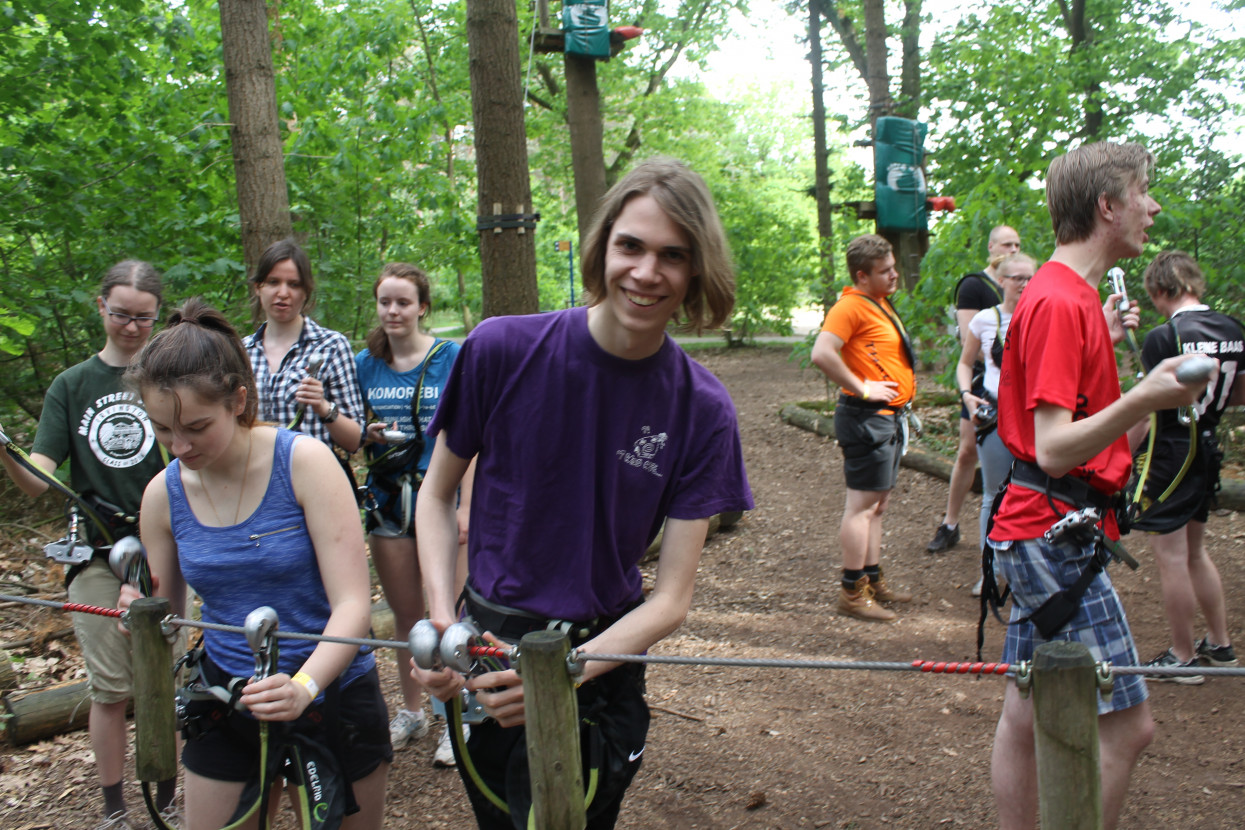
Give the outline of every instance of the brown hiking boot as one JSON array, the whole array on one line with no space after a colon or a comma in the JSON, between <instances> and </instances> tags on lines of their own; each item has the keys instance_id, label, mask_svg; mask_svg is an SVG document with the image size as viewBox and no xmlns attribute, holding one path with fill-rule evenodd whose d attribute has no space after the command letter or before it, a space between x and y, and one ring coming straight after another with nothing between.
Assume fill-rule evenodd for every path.
<instances>
[{"instance_id":1,"label":"brown hiking boot","mask_svg":"<svg viewBox=\"0 0 1245 830\"><path fill-rule=\"evenodd\" d=\"M894 612L879 605L874 598L874 590L867 576L863 576L855 582L852 591L842 586L837 609L839 614L849 616L868 621L893 621L897 616Z\"/></svg>"},{"instance_id":2,"label":"brown hiking boot","mask_svg":"<svg viewBox=\"0 0 1245 830\"><path fill-rule=\"evenodd\" d=\"M879 572L876 580L871 581L871 587L876 601L883 602L895 602L906 603L911 601L913 596L910 592L902 591L897 591L887 584L883 576L883 570L879 565Z\"/></svg>"}]
</instances>

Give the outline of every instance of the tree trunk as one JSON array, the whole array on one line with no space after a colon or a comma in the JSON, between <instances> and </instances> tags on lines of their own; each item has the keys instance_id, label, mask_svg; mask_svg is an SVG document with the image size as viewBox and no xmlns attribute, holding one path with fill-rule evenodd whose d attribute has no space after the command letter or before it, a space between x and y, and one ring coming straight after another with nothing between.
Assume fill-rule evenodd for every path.
<instances>
[{"instance_id":1,"label":"tree trunk","mask_svg":"<svg viewBox=\"0 0 1245 830\"><path fill-rule=\"evenodd\" d=\"M922 0L906 0L901 32L901 45L902 53L900 88L900 100L896 109L897 114L914 120L918 118L921 104L921 68L919 42Z\"/></svg>"},{"instance_id":2,"label":"tree trunk","mask_svg":"<svg viewBox=\"0 0 1245 830\"><path fill-rule=\"evenodd\" d=\"M244 259L248 272L254 268L263 250L271 243L292 235L292 225L283 164L283 149L278 124L274 74L265 3L260 0L220 0L220 11L223 51L231 137Z\"/></svg>"},{"instance_id":3,"label":"tree trunk","mask_svg":"<svg viewBox=\"0 0 1245 830\"><path fill-rule=\"evenodd\" d=\"M814 136L815 172L814 196L817 208L821 282L823 286L822 299L823 311L827 311L833 303L833 254L832 219L829 194L828 153L827 145L823 74L823 60L821 44L821 13L817 4L810 4L809 24L808 33L810 50L808 58L811 66L813 132Z\"/></svg>"},{"instance_id":4,"label":"tree trunk","mask_svg":"<svg viewBox=\"0 0 1245 830\"><path fill-rule=\"evenodd\" d=\"M1064 22L1071 41L1069 54L1073 59L1076 54L1091 48L1094 40L1094 33L1086 14L1087 3L1083 0L1060 0L1059 5ZM1083 87L1084 97L1082 104L1085 121L1080 135L1091 141L1097 137L1103 125L1103 115L1100 98L1101 86L1099 82L1091 79Z\"/></svg>"},{"instance_id":5,"label":"tree trunk","mask_svg":"<svg viewBox=\"0 0 1245 830\"><path fill-rule=\"evenodd\" d=\"M482 316L535 313L539 309L535 265L534 221L520 220L534 227L496 227L495 216L531 215L532 207L524 118L516 6L507 0L467 0L467 26L474 133L477 166L482 284Z\"/></svg>"},{"instance_id":6,"label":"tree trunk","mask_svg":"<svg viewBox=\"0 0 1245 830\"><path fill-rule=\"evenodd\" d=\"M878 117L892 115L894 107L889 90L889 74L887 66L888 50L886 40L887 35L884 11L883 0L864 0L866 74L864 79L869 90L870 100L869 120L872 127Z\"/></svg>"},{"instance_id":7,"label":"tree trunk","mask_svg":"<svg viewBox=\"0 0 1245 830\"><path fill-rule=\"evenodd\" d=\"M593 216L601 199L607 190L605 165L602 145L603 133L595 59L567 54L564 58L566 85L567 115L571 145L580 249Z\"/></svg>"}]
</instances>

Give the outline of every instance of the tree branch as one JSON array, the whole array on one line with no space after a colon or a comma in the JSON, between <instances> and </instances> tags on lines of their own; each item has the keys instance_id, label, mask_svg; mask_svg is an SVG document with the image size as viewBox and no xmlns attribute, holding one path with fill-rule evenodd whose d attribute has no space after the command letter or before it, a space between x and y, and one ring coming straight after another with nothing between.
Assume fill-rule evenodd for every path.
<instances>
[{"instance_id":1,"label":"tree branch","mask_svg":"<svg viewBox=\"0 0 1245 830\"><path fill-rule=\"evenodd\" d=\"M867 81L868 75L867 63L864 50L861 45L852 20L839 11L837 0L810 0L811 3L819 9L820 13L835 30L852 63L862 78Z\"/></svg>"}]
</instances>

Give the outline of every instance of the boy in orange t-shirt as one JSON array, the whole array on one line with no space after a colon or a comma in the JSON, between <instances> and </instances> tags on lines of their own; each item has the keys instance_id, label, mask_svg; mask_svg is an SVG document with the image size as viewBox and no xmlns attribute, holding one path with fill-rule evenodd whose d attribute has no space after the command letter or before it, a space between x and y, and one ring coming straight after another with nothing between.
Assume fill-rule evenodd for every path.
<instances>
[{"instance_id":1,"label":"boy in orange t-shirt","mask_svg":"<svg viewBox=\"0 0 1245 830\"><path fill-rule=\"evenodd\" d=\"M888 298L898 289L898 277L891 245L880 236L869 234L852 239L847 248L847 263L854 285L845 287L839 299L830 310L812 351L812 361L842 390L834 418L836 438L843 452L847 497L839 533L844 567L837 613L871 621L892 621L897 614L878 602L909 602L912 594L894 590L883 580L880 558L882 516L895 483L905 445L904 410L914 395L913 355L905 330Z\"/></svg>"}]
</instances>

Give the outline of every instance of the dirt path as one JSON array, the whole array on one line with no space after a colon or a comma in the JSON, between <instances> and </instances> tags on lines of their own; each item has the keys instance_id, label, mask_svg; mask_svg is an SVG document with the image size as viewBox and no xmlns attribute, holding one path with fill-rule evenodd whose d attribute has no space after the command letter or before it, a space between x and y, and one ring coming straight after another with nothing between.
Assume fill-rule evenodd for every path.
<instances>
[{"instance_id":1,"label":"dirt path","mask_svg":"<svg viewBox=\"0 0 1245 830\"><path fill-rule=\"evenodd\" d=\"M989 782L989 754L1005 681L899 673L653 666L647 675L654 718L644 764L624 806L620 828L987 828L995 821ZM901 661L914 659L965 660L973 657L977 607L967 590L975 578L976 498L964 510L965 541L954 552L934 558L923 551L946 502L944 482L904 469L886 520L884 561L889 578L917 593L895 625L866 624L833 615L838 572L837 529L842 503L841 465L835 445L778 420L782 404L823 395L820 378L788 362L783 348L698 353L698 358L726 381L738 407L748 470L758 508L733 530L714 537L705 550L692 611L683 627L655 650L659 653L752 657ZM1245 808L1245 685L1234 679L1210 679L1204 686L1150 685L1158 735L1137 769L1122 826L1130 828L1224 828L1241 826ZM0 776L0 827L89 827L95 798L85 735L77 734L34 747L6 751ZM472 828L456 773L430 767L435 734L399 755L390 777L388 828ZM1112 568L1144 658L1168 646L1156 572L1142 539L1133 538L1129 548L1143 563L1138 573ZM1232 514L1211 518L1210 547L1228 588L1229 626L1238 633L1245 601L1245 522ZM985 655L997 657L1001 650L1002 626L989 625ZM392 698L393 663L384 661Z\"/></svg>"}]
</instances>

